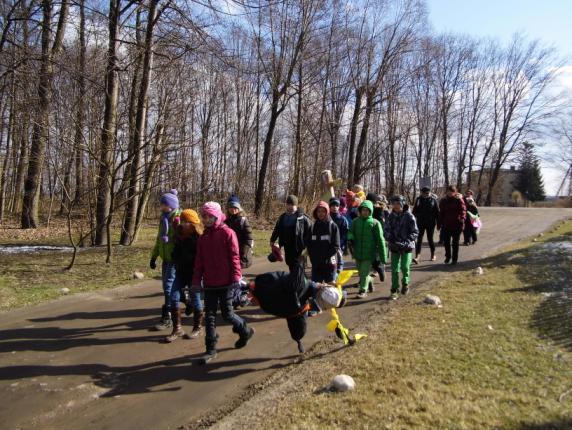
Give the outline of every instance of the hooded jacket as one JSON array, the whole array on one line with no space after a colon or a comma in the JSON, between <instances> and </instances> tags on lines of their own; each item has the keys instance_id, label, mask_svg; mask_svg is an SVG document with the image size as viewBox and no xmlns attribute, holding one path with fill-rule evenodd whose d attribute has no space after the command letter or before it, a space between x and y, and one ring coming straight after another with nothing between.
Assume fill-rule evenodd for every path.
<instances>
[{"instance_id":1,"label":"hooded jacket","mask_svg":"<svg viewBox=\"0 0 572 430\"><path fill-rule=\"evenodd\" d=\"M416 219L419 226L428 227L434 227L437 223L439 216L439 204L437 200L431 194L429 197L419 196L416 200L412 212Z\"/></svg>"},{"instance_id":2,"label":"hooded jacket","mask_svg":"<svg viewBox=\"0 0 572 430\"><path fill-rule=\"evenodd\" d=\"M308 251L311 262L313 266L318 266L322 267L328 265L333 266L336 260L333 258L340 249L340 238L338 226L332 220L330 216L329 206L325 201L320 201L315 209L313 213L314 223L311 229L311 236L308 245ZM317 211L320 207L326 210L327 216L325 221L320 221L317 216Z\"/></svg>"},{"instance_id":3,"label":"hooded jacket","mask_svg":"<svg viewBox=\"0 0 572 430\"><path fill-rule=\"evenodd\" d=\"M391 212L388 218L384 228L386 238L389 243L389 248L394 252L411 252L415 247L415 243L419 233L415 218L411 212L407 210L403 210L402 212Z\"/></svg>"},{"instance_id":4,"label":"hooded jacket","mask_svg":"<svg viewBox=\"0 0 572 430\"><path fill-rule=\"evenodd\" d=\"M172 255L172 259L175 264L176 270L176 276L184 280L186 285L190 286L192 282L195 260L197 252L197 244L200 236L196 231L189 235L181 234L182 226L178 226L177 230L177 234Z\"/></svg>"},{"instance_id":5,"label":"hooded jacket","mask_svg":"<svg viewBox=\"0 0 572 430\"><path fill-rule=\"evenodd\" d=\"M299 256L307 246L310 239L311 231L311 221L299 207L298 209L294 214L296 217L295 225L291 228L285 225L284 221L287 214L283 213L277 221L270 239L270 243L275 243L278 239L280 247L284 247L287 252L293 251Z\"/></svg>"},{"instance_id":6,"label":"hooded jacket","mask_svg":"<svg viewBox=\"0 0 572 430\"><path fill-rule=\"evenodd\" d=\"M445 229L450 232L463 232L466 214L466 208L465 203L461 194L458 193L451 197L447 196L442 199L439 204L439 211L438 226Z\"/></svg>"},{"instance_id":7,"label":"hooded jacket","mask_svg":"<svg viewBox=\"0 0 572 430\"><path fill-rule=\"evenodd\" d=\"M203 235L198 239L192 286L200 286L202 281L205 288L225 287L237 282L241 279L242 275L240 261L240 256L238 242L236 235L233 230L224 223L225 217L221 210L219 205L209 202L202 207L201 212L205 213L216 218L214 225L205 229Z\"/></svg>"},{"instance_id":8,"label":"hooded jacket","mask_svg":"<svg viewBox=\"0 0 572 430\"><path fill-rule=\"evenodd\" d=\"M387 263L387 251L381 223L373 218L373 204L367 200L360 204L360 209L364 207L370 210L370 214L368 218L362 218L361 215L353 220L348 236L348 242L352 241L354 246L354 256L356 260L370 260L372 261L379 260L383 263Z\"/></svg>"}]
</instances>

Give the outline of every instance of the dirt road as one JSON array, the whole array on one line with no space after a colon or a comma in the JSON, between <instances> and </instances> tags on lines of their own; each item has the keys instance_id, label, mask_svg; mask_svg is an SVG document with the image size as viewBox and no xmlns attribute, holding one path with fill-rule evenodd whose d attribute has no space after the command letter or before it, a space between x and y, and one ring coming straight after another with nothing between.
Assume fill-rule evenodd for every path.
<instances>
[{"instance_id":1,"label":"dirt road","mask_svg":"<svg viewBox=\"0 0 572 430\"><path fill-rule=\"evenodd\" d=\"M152 280L135 287L121 288L97 294L68 297L53 303L11 312L0 315L0 427L7 429L30 428L89 429L169 429L191 422L241 395L248 386L261 380L297 357L296 345L289 337L285 321L268 316L253 307L241 312L256 328L256 335L246 348L237 351L232 348L235 338L228 326L221 327L220 354L215 361L204 367L190 365L191 359L203 353L203 340L181 340L170 345L159 342L165 334L147 330L155 323L162 296L159 281ZM477 246L462 247L460 253L461 264L456 268L442 265L443 248L437 248L438 262L427 262L428 251L423 252L421 264L413 270L413 285L445 272L478 266L480 258L501 246L544 231L557 221L572 216L572 210L537 209L481 208L484 227ZM389 291L387 280L384 285L377 284L376 292L363 301L353 300L340 313L345 324L352 328L359 328L360 315L385 301ZM325 328L329 318L324 315L311 320L305 342L307 347L328 334ZM255 274L284 268L261 260L247 274Z\"/></svg>"}]
</instances>

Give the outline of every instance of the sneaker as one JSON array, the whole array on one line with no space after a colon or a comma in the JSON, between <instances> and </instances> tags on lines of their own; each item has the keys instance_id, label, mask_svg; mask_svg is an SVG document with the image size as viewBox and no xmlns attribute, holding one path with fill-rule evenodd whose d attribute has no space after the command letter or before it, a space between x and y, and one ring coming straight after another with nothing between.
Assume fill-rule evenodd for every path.
<instances>
[{"instance_id":1,"label":"sneaker","mask_svg":"<svg viewBox=\"0 0 572 430\"><path fill-rule=\"evenodd\" d=\"M374 287L373 281L370 281L368 287L368 292L370 293L374 292L375 288Z\"/></svg>"},{"instance_id":2,"label":"sneaker","mask_svg":"<svg viewBox=\"0 0 572 430\"><path fill-rule=\"evenodd\" d=\"M436 261L436 256L434 255L431 256L431 261Z\"/></svg>"},{"instance_id":3,"label":"sneaker","mask_svg":"<svg viewBox=\"0 0 572 430\"><path fill-rule=\"evenodd\" d=\"M254 334L254 329L250 327L247 327L246 332L242 333L239 338L235 343L235 348L239 349L245 347Z\"/></svg>"},{"instance_id":4,"label":"sneaker","mask_svg":"<svg viewBox=\"0 0 572 430\"><path fill-rule=\"evenodd\" d=\"M413 258L412 261L413 264L418 265L419 263L418 259L417 258Z\"/></svg>"},{"instance_id":5,"label":"sneaker","mask_svg":"<svg viewBox=\"0 0 572 430\"><path fill-rule=\"evenodd\" d=\"M401 289L401 294L403 295L407 295L409 291L409 287L407 285L403 285Z\"/></svg>"},{"instance_id":6,"label":"sneaker","mask_svg":"<svg viewBox=\"0 0 572 430\"><path fill-rule=\"evenodd\" d=\"M154 330L157 331L162 331L173 328L172 327L172 321L170 316L167 316L162 318L160 322L154 326Z\"/></svg>"},{"instance_id":7,"label":"sneaker","mask_svg":"<svg viewBox=\"0 0 572 430\"><path fill-rule=\"evenodd\" d=\"M202 332L202 327L197 327L199 328L193 328L190 334L186 333L183 337L186 339L194 339L198 337Z\"/></svg>"},{"instance_id":8,"label":"sneaker","mask_svg":"<svg viewBox=\"0 0 572 430\"><path fill-rule=\"evenodd\" d=\"M447 257L444 262L445 264L449 264L451 260L450 257Z\"/></svg>"},{"instance_id":9,"label":"sneaker","mask_svg":"<svg viewBox=\"0 0 572 430\"><path fill-rule=\"evenodd\" d=\"M399 294L396 290L395 292L392 292L390 296L391 300L397 300L399 298Z\"/></svg>"},{"instance_id":10,"label":"sneaker","mask_svg":"<svg viewBox=\"0 0 572 430\"><path fill-rule=\"evenodd\" d=\"M206 364L217 357L217 351L213 349L211 350L207 350L205 354L198 359L198 364L200 365L204 365Z\"/></svg>"},{"instance_id":11,"label":"sneaker","mask_svg":"<svg viewBox=\"0 0 572 430\"><path fill-rule=\"evenodd\" d=\"M356 298L361 299L363 299L367 297L367 293L365 292L359 292L356 297Z\"/></svg>"}]
</instances>

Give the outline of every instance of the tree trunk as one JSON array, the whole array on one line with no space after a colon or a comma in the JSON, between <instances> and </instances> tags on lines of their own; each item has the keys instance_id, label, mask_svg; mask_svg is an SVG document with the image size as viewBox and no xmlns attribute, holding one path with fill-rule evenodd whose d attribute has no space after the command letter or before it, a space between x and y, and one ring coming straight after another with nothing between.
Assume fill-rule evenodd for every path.
<instances>
[{"instance_id":1,"label":"tree trunk","mask_svg":"<svg viewBox=\"0 0 572 430\"><path fill-rule=\"evenodd\" d=\"M132 144L133 152L133 156L130 167L130 180L129 187L127 191L127 198L124 222L120 242L123 246L133 244L137 212L138 195L140 190L141 150L144 145L144 141L147 117L147 102L151 71L153 64L153 31L156 20L156 9L158 0L150 0L147 21L147 26L145 38L145 49L143 61L143 69L138 97L138 101L135 124L135 131Z\"/></svg>"},{"instance_id":2,"label":"tree trunk","mask_svg":"<svg viewBox=\"0 0 572 430\"><path fill-rule=\"evenodd\" d=\"M86 71L86 49L85 26L85 7L84 0L79 0L80 19L79 36L79 65L78 88L78 94L76 116L76 126L74 142L75 142L75 191L74 202L77 204L81 203L83 192L83 160L84 138L83 131L85 119L85 106L84 99L86 91L86 81L85 77Z\"/></svg>"},{"instance_id":3,"label":"tree trunk","mask_svg":"<svg viewBox=\"0 0 572 430\"><path fill-rule=\"evenodd\" d=\"M255 197L255 214L258 218L262 213L265 188L266 175L271 151L273 136L279 114L278 103L278 95L274 94L271 107L271 113L267 133L264 141L263 152L256 190Z\"/></svg>"},{"instance_id":4,"label":"tree trunk","mask_svg":"<svg viewBox=\"0 0 572 430\"><path fill-rule=\"evenodd\" d=\"M60 16L53 46L51 46L51 31L52 9L51 0L42 0L42 6L43 16L41 41L42 49L39 74L38 93L38 104L33 129L31 150L26 180L24 184L24 194L21 221L21 227L25 229L30 228L37 228L39 224L39 193L48 137L49 117L51 102L51 86L53 78L53 56L61 49L64 33L68 7L68 0L63 0L60 9Z\"/></svg>"},{"instance_id":5,"label":"tree trunk","mask_svg":"<svg viewBox=\"0 0 572 430\"><path fill-rule=\"evenodd\" d=\"M349 146L348 161L347 184L349 188L353 185L354 175L355 150L357 131L357 129L361 107L361 102L364 91L364 87L360 87L355 89L355 98L354 111L352 117L350 129Z\"/></svg>"},{"instance_id":6,"label":"tree trunk","mask_svg":"<svg viewBox=\"0 0 572 430\"><path fill-rule=\"evenodd\" d=\"M373 111L373 105L375 93L375 89L368 89L366 97L366 104L363 123L357 148L355 158L353 181L354 184L360 183L363 174L362 161L364 153L366 148L369 129L371 115Z\"/></svg>"},{"instance_id":7,"label":"tree trunk","mask_svg":"<svg viewBox=\"0 0 572 430\"><path fill-rule=\"evenodd\" d=\"M119 31L120 0L110 0L109 13L109 43L107 55L106 76L106 87L104 121L102 131L97 189L95 242L97 246L106 244L106 221L110 213L111 195L111 165L117 125L117 110L119 83L118 78L118 62L117 55Z\"/></svg>"}]
</instances>

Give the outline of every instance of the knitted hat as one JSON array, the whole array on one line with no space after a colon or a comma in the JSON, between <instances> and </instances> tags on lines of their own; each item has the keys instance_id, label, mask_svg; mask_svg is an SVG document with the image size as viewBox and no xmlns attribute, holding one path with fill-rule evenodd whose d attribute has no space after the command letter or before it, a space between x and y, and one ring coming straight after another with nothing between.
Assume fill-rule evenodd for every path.
<instances>
[{"instance_id":1,"label":"knitted hat","mask_svg":"<svg viewBox=\"0 0 572 430\"><path fill-rule=\"evenodd\" d=\"M224 222L226 218L222 211L220 204L216 202L211 201L204 204L201 208L201 213L210 216L215 217L216 219L215 225L219 225Z\"/></svg>"},{"instance_id":2,"label":"knitted hat","mask_svg":"<svg viewBox=\"0 0 572 430\"><path fill-rule=\"evenodd\" d=\"M197 212L191 209L186 209L181 212L181 213L180 217L182 221L189 222L193 224L200 224L200 220L198 215Z\"/></svg>"},{"instance_id":3,"label":"knitted hat","mask_svg":"<svg viewBox=\"0 0 572 430\"><path fill-rule=\"evenodd\" d=\"M293 195L288 195L286 200L286 204L290 204L296 206L298 205L298 200L297 196Z\"/></svg>"},{"instance_id":4,"label":"knitted hat","mask_svg":"<svg viewBox=\"0 0 572 430\"><path fill-rule=\"evenodd\" d=\"M341 204L340 199L334 197L329 200L329 205L332 206L338 206L338 208Z\"/></svg>"},{"instance_id":5,"label":"knitted hat","mask_svg":"<svg viewBox=\"0 0 572 430\"><path fill-rule=\"evenodd\" d=\"M172 209L178 209L179 207L179 201L177 195L178 193L176 189L172 189L167 193L163 194L160 199L160 203L164 204Z\"/></svg>"},{"instance_id":6,"label":"knitted hat","mask_svg":"<svg viewBox=\"0 0 572 430\"><path fill-rule=\"evenodd\" d=\"M231 195L227 201L227 208L236 208L240 210L242 209L239 197L235 195Z\"/></svg>"}]
</instances>

